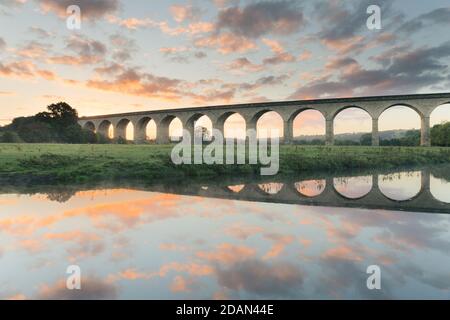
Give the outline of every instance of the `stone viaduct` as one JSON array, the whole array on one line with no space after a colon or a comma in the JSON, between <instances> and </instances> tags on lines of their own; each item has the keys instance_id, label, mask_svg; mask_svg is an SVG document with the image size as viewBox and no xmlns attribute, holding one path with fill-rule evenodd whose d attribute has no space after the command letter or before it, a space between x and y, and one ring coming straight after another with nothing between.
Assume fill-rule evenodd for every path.
<instances>
[{"instance_id":1,"label":"stone viaduct","mask_svg":"<svg viewBox=\"0 0 450 320\"><path fill-rule=\"evenodd\" d=\"M430 116L434 109L443 104L450 103L450 93L439 93L437 94L425 94L345 98L276 102L245 104L213 106L149 111L83 117L79 119L79 124L83 127L100 133L106 136L111 125L114 129L114 138L126 138L126 128L130 122L134 127L134 139L136 143L146 142L146 126L151 120L155 121L157 129L157 143L161 144L170 143L169 129L170 123L176 118L180 119L184 129L189 130L193 136L196 121L203 116L207 116L211 121L214 128L224 132L224 124L229 117L234 114L240 114L245 120L247 129L257 129L257 123L261 116L268 112L273 111L279 114L283 120L284 143L290 143L293 139L293 121L302 112L306 110L318 110L323 116L326 123L326 144L334 145L334 119L342 111L349 108L358 108L367 112L372 117L372 145L379 146L378 120L382 113L393 106L406 106L417 112L421 119L421 146L430 146Z\"/></svg>"}]
</instances>

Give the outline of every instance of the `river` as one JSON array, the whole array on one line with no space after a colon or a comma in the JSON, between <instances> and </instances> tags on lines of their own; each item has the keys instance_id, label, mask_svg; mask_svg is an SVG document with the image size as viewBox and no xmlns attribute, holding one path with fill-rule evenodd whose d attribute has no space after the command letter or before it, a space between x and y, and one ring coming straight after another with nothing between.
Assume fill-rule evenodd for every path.
<instances>
[{"instance_id":1,"label":"river","mask_svg":"<svg viewBox=\"0 0 450 320\"><path fill-rule=\"evenodd\" d=\"M300 178L249 181L242 179L204 183L181 183L167 182L151 186L102 186L77 188L59 187L2 188L0 199L0 299L284 299L450 299L450 166L437 169L421 169L328 176L320 174ZM68 266L79 266L81 290L67 290ZM379 289L368 289L369 265L379 268Z\"/></svg>"}]
</instances>

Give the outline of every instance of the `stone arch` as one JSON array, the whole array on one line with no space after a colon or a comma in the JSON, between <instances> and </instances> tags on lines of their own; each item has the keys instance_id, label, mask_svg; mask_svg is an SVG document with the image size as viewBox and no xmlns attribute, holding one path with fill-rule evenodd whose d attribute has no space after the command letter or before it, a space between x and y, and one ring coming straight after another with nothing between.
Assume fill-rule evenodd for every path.
<instances>
[{"instance_id":1,"label":"stone arch","mask_svg":"<svg viewBox=\"0 0 450 320\"><path fill-rule=\"evenodd\" d=\"M383 108L380 113L378 119L381 130L395 130L402 129L402 124L403 123L408 123L408 114L412 115L415 119L411 121L417 121L418 127L420 130L420 141L417 142L417 146L418 144L424 145L424 141L429 139L429 117L425 117L424 113L416 107L410 104L406 103L395 103ZM402 118L404 122L400 123L397 121L395 121L394 126L389 127L385 127L385 122L386 124L389 120L394 118L392 117L387 117L387 113L391 111L395 113L396 111L393 110L393 108L404 108ZM410 128L405 127L403 128L408 130L414 128L408 127Z\"/></svg>"},{"instance_id":2,"label":"stone arch","mask_svg":"<svg viewBox=\"0 0 450 320\"><path fill-rule=\"evenodd\" d=\"M201 118L207 119L207 123L205 126L212 135L212 130L214 126L213 122L211 118L208 114L204 113L195 113L188 118L185 123L184 126L185 129L190 131L192 139L194 137L196 124Z\"/></svg>"},{"instance_id":3,"label":"stone arch","mask_svg":"<svg viewBox=\"0 0 450 320\"><path fill-rule=\"evenodd\" d=\"M234 111L228 111L218 117L217 122L216 120L215 128L222 132L224 137L227 137L226 132L226 124L229 119L234 116L238 116L243 122L244 123L244 127L242 128L242 132L244 136L241 138L245 138L245 133L247 125L246 121L244 117L241 113Z\"/></svg>"},{"instance_id":4,"label":"stone arch","mask_svg":"<svg viewBox=\"0 0 450 320\"><path fill-rule=\"evenodd\" d=\"M266 109L259 111L251 117L250 121L248 121L247 125L247 129L252 129L256 130L257 134L257 137L260 138L260 136L258 128L258 124L262 117L268 113L272 112L276 114L282 122L282 125L280 137L284 135L285 123L283 118L281 114L275 110L271 109Z\"/></svg>"},{"instance_id":5,"label":"stone arch","mask_svg":"<svg viewBox=\"0 0 450 320\"><path fill-rule=\"evenodd\" d=\"M332 115L332 120L334 121L337 115L344 111L348 109L354 108L362 110L366 112L372 118L374 118L374 116L370 110L362 106L358 105L344 105L346 106L339 107Z\"/></svg>"},{"instance_id":6,"label":"stone arch","mask_svg":"<svg viewBox=\"0 0 450 320\"><path fill-rule=\"evenodd\" d=\"M415 106L411 104L405 103L396 103L389 105L386 107L382 108L378 116L378 118L386 111L394 107L407 107L415 111L419 116L420 117L424 117L425 115L420 109Z\"/></svg>"},{"instance_id":7,"label":"stone arch","mask_svg":"<svg viewBox=\"0 0 450 320\"><path fill-rule=\"evenodd\" d=\"M287 123L284 124L290 128L285 128L285 139L285 140L289 140L286 138L290 137L292 139L296 138L295 137L295 121L300 117L306 112L311 111L318 112L322 117L324 127L323 134L325 138L326 124L326 114L321 110L311 107L302 107L294 112L289 118Z\"/></svg>"},{"instance_id":8,"label":"stone arch","mask_svg":"<svg viewBox=\"0 0 450 320\"><path fill-rule=\"evenodd\" d=\"M112 125L112 122L108 120L104 120L99 124L98 129L98 133L102 135L107 138L111 138L110 134L110 130L112 127L113 132L113 136L114 134L115 129Z\"/></svg>"},{"instance_id":9,"label":"stone arch","mask_svg":"<svg viewBox=\"0 0 450 320\"><path fill-rule=\"evenodd\" d=\"M141 118L137 121L134 129L135 131L134 139L138 142L144 142L148 140L147 137L147 127L152 120L155 124L156 128L156 140L158 136L158 128L156 124L156 120L151 117L147 116Z\"/></svg>"},{"instance_id":10,"label":"stone arch","mask_svg":"<svg viewBox=\"0 0 450 320\"><path fill-rule=\"evenodd\" d=\"M157 125L157 139L158 143L162 144L166 144L171 142L170 130L170 126L175 119L178 119L181 123L182 127L184 125L183 124L180 118L174 115L166 115Z\"/></svg>"},{"instance_id":11,"label":"stone arch","mask_svg":"<svg viewBox=\"0 0 450 320\"><path fill-rule=\"evenodd\" d=\"M132 122L127 118L122 118L116 125L114 137L117 139L120 138L127 139L127 129L128 125Z\"/></svg>"},{"instance_id":12,"label":"stone arch","mask_svg":"<svg viewBox=\"0 0 450 320\"><path fill-rule=\"evenodd\" d=\"M92 131L93 132L97 131L96 130L95 125L92 121L88 121L83 125L83 129Z\"/></svg>"},{"instance_id":13,"label":"stone arch","mask_svg":"<svg viewBox=\"0 0 450 320\"><path fill-rule=\"evenodd\" d=\"M378 127L374 123L376 119L371 111L366 108L359 105L348 105L340 108L333 114L332 124L333 138L337 134L350 133L354 133L356 132L364 134L360 137L365 139L363 141L359 140L355 141L340 141L339 144L355 144L359 145L361 142L365 145L378 145ZM356 116L346 119L344 113L344 112L353 109L360 113L362 117L359 121ZM339 127L346 122L348 123L343 126L341 132L339 132ZM349 131L348 127L352 127L355 130L352 132ZM333 141L336 141L335 137ZM367 127L364 125L365 123Z\"/></svg>"}]
</instances>

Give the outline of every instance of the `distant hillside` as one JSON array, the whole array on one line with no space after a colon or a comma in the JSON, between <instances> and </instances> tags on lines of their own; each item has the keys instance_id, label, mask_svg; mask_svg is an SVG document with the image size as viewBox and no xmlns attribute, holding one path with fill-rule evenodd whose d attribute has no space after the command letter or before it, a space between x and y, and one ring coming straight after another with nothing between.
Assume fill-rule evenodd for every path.
<instances>
[{"instance_id":1,"label":"distant hillside","mask_svg":"<svg viewBox=\"0 0 450 320\"><path fill-rule=\"evenodd\" d=\"M404 137L409 130L389 130L387 131L382 131L378 134L380 134L380 139L383 140L399 139ZM359 142L362 135L367 134L366 132L359 132L357 133L353 133L335 134L335 140L343 140ZM324 141L325 137L324 135L302 135L294 138L294 140L305 141L310 141L319 139Z\"/></svg>"}]
</instances>

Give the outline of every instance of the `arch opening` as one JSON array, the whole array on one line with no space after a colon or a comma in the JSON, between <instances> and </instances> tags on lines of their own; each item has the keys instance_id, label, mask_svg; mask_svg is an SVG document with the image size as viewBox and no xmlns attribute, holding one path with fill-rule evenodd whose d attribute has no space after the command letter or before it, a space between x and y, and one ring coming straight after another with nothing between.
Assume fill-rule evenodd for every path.
<instances>
[{"instance_id":1,"label":"arch opening","mask_svg":"<svg viewBox=\"0 0 450 320\"><path fill-rule=\"evenodd\" d=\"M182 140L183 132L183 125L181 120L177 117L173 117L169 120L168 125L168 134L170 142L175 141L173 142Z\"/></svg>"},{"instance_id":2,"label":"arch opening","mask_svg":"<svg viewBox=\"0 0 450 320\"><path fill-rule=\"evenodd\" d=\"M325 118L321 112L317 110L312 109L308 109L299 112L293 119L293 136L295 141L300 144L317 145L321 145L325 144L325 135L326 127Z\"/></svg>"},{"instance_id":3,"label":"arch opening","mask_svg":"<svg viewBox=\"0 0 450 320\"><path fill-rule=\"evenodd\" d=\"M118 139L123 139L127 141L133 141L134 139L134 126L130 120L128 119L123 119L118 122L116 127L115 138Z\"/></svg>"},{"instance_id":4,"label":"arch opening","mask_svg":"<svg viewBox=\"0 0 450 320\"><path fill-rule=\"evenodd\" d=\"M385 146L419 146L421 138L421 116L412 106L404 105L394 105L384 110L379 118L380 145Z\"/></svg>"},{"instance_id":5,"label":"arch opening","mask_svg":"<svg viewBox=\"0 0 450 320\"><path fill-rule=\"evenodd\" d=\"M98 133L99 133L104 136L104 137L109 139L113 139L115 130L113 125L112 124L109 120L105 120L101 122L98 129Z\"/></svg>"},{"instance_id":6,"label":"arch opening","mask_svg":"<svg viewBox=\"0 0 450 320\"><path fill-rule=\"evenodd\" d=\"M334 117L334 129L335 145L372 145L372 116L365 110L356 106L352 106L340 110Z\"/></svg>"},{"instance_id":7,"label":"arch opening","mask_svg":"<svg viewBox=\"0 0 450 320\"><path fill-rule=\"evenodd\" d=\"M231 139L246 139L246 122L244 118L241 114L237 113L230 113L218 120L222 123L224 137Z\"/></svg>"},{"instance_id":8,"label":"arch opening","mask_svg":"<svg viewBox=\"0 0 450 320\"><path fill-rule=\"evenodd\" d=\"M194 133L195 137L201 138L205 141L207 141L211 140L212 132L213 127L211 119L206 115L198 115L193 121Z\"/></svg>"},{"instance_id":9,"label":"arch opening","mask_svg":"<svg viewBox=\"0 0 450 320\"><path fill-rule=\"evenodd\" d=\"M140 136L141 137L137 137L138 139L142 141L155 142L157 138L157 126L155 120L149 117L144 117L138 121L137 127L137 131Z\"/></svg>"},{"instance_id":10,"label":"arch opening","mask_svg":"<svg viewBox=\"0 0 450 320\"><path fill-rule=\"evenodd\" d=\"M95 125L93 122L89 121L85 123L83 127L83 129L92 131L93 132L97 131L96 130Z\"/></svg>"},{"instance_id":11,"label":"arch opening","mask_svg":"<svg viewBox=\"0 0 450 320\"><path fill-rule=\"evenodd\" d=\"M256 126L257 136L258 139L267 139L272 137L276 137L283 138L284 136L284 125L283 120L279 113L269 110L265 110L267 111L262 111L255 116L253 121L256 122Z\"/></svg>"}]
</instances>

